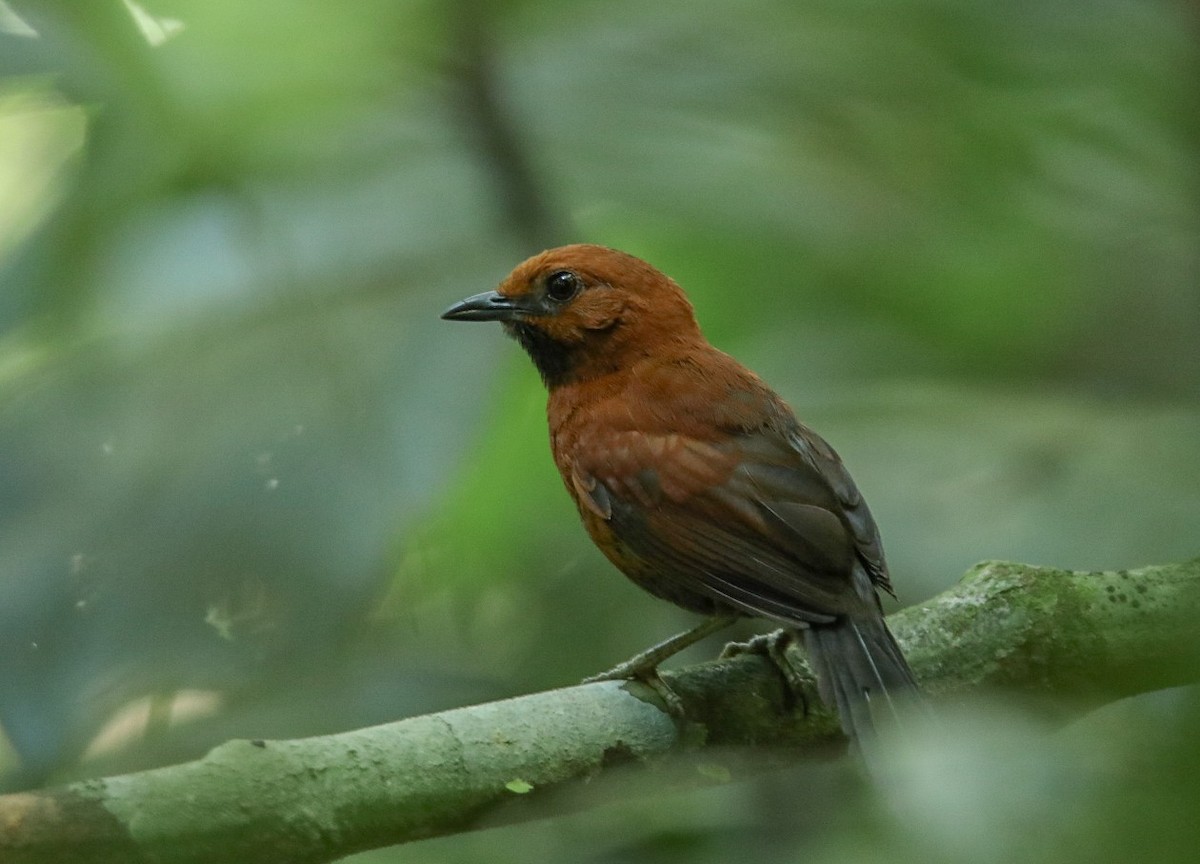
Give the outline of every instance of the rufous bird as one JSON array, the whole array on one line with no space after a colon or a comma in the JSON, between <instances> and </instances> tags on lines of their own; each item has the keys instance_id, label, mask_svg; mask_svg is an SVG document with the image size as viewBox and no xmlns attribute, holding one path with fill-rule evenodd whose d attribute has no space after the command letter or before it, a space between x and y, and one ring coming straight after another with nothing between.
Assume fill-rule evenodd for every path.
<instances>
[{"instance_id":1,"label":"rufous bird","mask_svg":"<svg viewBox=\"0 0 1200 864\"><path fill-rule=\"evenodd\" d=\"M875 728L871 709L917 693L915 678L883 618L878 591L892 592L880 534L865 501L832 446L805 425L759 377L705 340L684 291L670 278L636 257L603 246L580 244L551 249L522 262L494 291L474 295L448 308L442 318L460 321L499 321L530 355L548 390L548 420L553 458L592 540L617 568L647 592L709 618L703 624L652 648L599 678L653 675L664 658L743 615L768 619L802 634L822 699L837 710L845 733L860 739Z\"/></svg>"}]
</instances>

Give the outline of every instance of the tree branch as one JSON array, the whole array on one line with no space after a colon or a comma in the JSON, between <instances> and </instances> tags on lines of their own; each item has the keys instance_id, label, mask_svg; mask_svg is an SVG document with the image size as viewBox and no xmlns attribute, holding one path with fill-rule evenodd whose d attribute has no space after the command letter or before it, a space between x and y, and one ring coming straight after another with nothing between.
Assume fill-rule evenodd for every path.
<instances>
[{"instance_id":1,"label":"tree branch","mask_svg":"<svg viewBox=\"0 0 1200 864\"><path fill-rule=\"evenodd\" d=\"M288 741L231 741L194 762L52 789L0 797L0 859L10 863L252 860L276 862L324 862L361 850L472 829L486 813L489 825L545 816L540 800L560 789L650 767L657 789L720 782L731 777L725 767L661 757L677 753L712 754L716 747L750 748L776 762L836 753L844 745L835 719L818 701L810 679L804 695L812 711L792 710L782 680L762 658L750 655L695 666L664 676L684 701L688 722L678 727L642 684L607 682L546 692L335 735ZM1000 563L979 564L948 592L891 617L894 630L926 690L937 699L951 699L997 687L1052 705L1064 720L1124 696L1200 680L1194 633L1200 614L1200 565L1197 561L1129 571L1078 573Z\"/></svg>"}]
</instances>

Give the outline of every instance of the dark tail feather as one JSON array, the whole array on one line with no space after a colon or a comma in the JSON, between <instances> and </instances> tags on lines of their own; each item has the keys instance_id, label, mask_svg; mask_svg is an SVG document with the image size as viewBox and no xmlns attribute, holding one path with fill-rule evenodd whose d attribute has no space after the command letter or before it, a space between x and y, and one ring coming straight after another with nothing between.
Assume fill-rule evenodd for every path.
<instances>
[{"instance_id":1,"label":"dark tail feather","mask_svg":"<svg viewBox=\"0 0 1200 864\"><path fill-rule=\"evenodd\" d=\"M898 715L902 704L920 701L918 685L899 647L881 617L842 618L833 624L812 626L804 630L806 645L822 699L837 710L844 732L861 745L873 738L877 722L892 722Z\"/></svg>"}]
</instances>

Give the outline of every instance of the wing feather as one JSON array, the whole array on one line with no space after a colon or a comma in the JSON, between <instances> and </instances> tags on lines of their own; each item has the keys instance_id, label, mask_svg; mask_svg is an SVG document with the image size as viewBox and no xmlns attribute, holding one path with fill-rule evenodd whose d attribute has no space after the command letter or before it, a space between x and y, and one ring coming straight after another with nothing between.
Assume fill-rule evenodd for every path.
<instances>
[{"instance_id":1,"label":"wing feather","mask_svg":"<svg viewBox=\"0 0 1200 864\"><path fill-rule=\"evenodd\" d=\"M765 427L715 443L675 435L621 432L600 446L593 440L581 452L588 454L587 463L575 465L574 486L589 489L587 497L607 513L606 522L627 551L682 590L698 590L719 602L748 613L785 621L823 623L875 600L861 597L850 576L860 560L877 584L888 587L877 528L851 479L829 444L799 425L783 434Z\"/></svg>"}]
</instances>

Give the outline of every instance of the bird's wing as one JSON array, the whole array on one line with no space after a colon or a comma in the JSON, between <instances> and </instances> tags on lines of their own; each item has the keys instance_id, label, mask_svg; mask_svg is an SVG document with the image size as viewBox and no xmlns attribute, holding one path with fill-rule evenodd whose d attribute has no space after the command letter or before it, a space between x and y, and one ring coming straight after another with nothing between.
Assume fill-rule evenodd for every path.
<instances>
[{"instance_id":1,"label":"bird's wing","mask_svg":"<svg viewBox=\"0 0 1200 864\"><path fill-rule=\"evenodd\" d=\"M862 604L850 581L856 560L883 562L873 521L833 451L812 433L798 426L794 434L760 430L709 443L684 436L623 431L589 443L572 469L572 483L582 504L603 517L626 548L666 579L753 614L791 621L825 622Z\"/></svg>"},{"instance_id":2,"label":"bird's wing","mask_svg":"<svg viewBox=\"0 0 1200 864\"><path fill-rule=\"evenodd\" d=\"M862 562L873 584L891 594L892 590L879 530L867 505L836 451L820 435L798 423L781 436L789 449L809 464L835 496L837 512L850 532L857 556ZM767 443L774 441L774 436L763 436Z\"/></svg>"}]
</instances>

